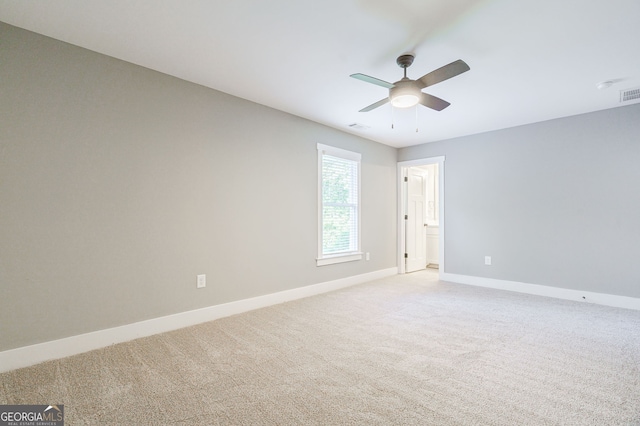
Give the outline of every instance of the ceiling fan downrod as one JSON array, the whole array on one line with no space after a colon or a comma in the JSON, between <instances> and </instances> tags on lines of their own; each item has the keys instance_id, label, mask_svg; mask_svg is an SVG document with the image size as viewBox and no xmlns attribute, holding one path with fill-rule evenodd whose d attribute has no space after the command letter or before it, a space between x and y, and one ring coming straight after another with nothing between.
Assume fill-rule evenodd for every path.
<instances>
[{"instance_id":1,"label":"ceiling fan downrod","mask_svg":"<svg viewBox=\"0 0 640 426\"><path fill-rule=\"evenodd\" d=\"M415 58L413 55L409 54L405 54L398 57L396 61L398 66L404 69L404 77L406 80L407 76L407 68L412 65L413 62Z\"/></svg>"}]
</instances>

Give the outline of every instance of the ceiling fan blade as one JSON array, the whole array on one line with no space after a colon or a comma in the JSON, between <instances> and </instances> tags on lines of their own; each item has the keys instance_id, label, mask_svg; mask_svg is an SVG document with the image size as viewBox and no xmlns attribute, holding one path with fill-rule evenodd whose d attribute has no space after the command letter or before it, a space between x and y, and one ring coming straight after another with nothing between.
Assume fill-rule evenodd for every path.
<instances>
[{"instance_id":1,"label":"ceiling fan blade","mask_svg":"<svg viewBox=\"0 0 640 426\"><path fill-rule=\"evenodd\" d=\"M370 83L387 88L389 89L394 87L394 84L385 81L359 73L354 74L350 75L350 77L366 82Z\"/></svg>"},{"instance_id":2,"label":"ceiling fan blade","mask_svg":"<svg viewBox=\"0 0 640 426\"><path fill-rule=\"evenodd\" d=\"M437 111L440 111L448 107L450 103L444 100L429 94L423 93L421 95L420 104Z\"/></svg>"},{"instance_id":3,"label":"ceiling fan blade","mask_svg":"<svg viewBox=\"0 0 640 426\"><path fill-rule=\"evenodd\" d=\"M470 70L470 68L463 60L458 60L433 71L416 80L421 89L441 82Z\"/></svg>"},{"instance_id":4,"label":"ceiling fan blade","mask_svg":"<svg viewBox=\"0 0 640 426\"><path fill-rule=\"evenodd\" d=\"M389 102L389 98L388 97L381 100L362 109L358 112L367 112L379 107Z\"/></svg>"}]
</instances>

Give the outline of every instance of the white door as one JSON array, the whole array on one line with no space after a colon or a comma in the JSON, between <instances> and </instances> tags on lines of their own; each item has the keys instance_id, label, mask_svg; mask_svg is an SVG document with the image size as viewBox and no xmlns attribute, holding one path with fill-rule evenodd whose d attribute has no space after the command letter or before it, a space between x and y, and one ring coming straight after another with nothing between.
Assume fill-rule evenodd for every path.
<instances>
[{"instance_id":1,"label":"white door","mask_svg":"<svg viewBox=\"0 0 640 426\"><path fill-rule=\"evenodd\" d=\"M410 272L425 269L427 264L425 225L426 211L426 186L427 172L418 168L408 168L407 186L406 235L405 254L406 262L405 271Z\"/></svg>"}]
</instances>

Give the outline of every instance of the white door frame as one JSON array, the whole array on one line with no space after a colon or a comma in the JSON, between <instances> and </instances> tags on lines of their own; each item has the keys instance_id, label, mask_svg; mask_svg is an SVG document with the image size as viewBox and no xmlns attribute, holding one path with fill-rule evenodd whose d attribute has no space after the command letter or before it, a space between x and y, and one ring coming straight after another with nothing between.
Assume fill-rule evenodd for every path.
<instances>
[{"instance_id":1,"label":"white door frame","mask_svg":"<svg viewBox=\"0 0 640 426\"><path fill-rule=\"evenodd\" d=\"M445 250L444 241L445 225L444 192L444 168L445 156L438 156L407 161L398 162L398 176L397 180L398 184L398 245L397 249L398 271L401 275L405 273L405 258L404 258L406 238L405 234L406 230L406 224L404 217L406 213L407 185L405 185L404 178L407 174L407 168L432 164L438 164L439 192L438 196L439 216L439 270L438 268L439 278L445 271Z\"/></svg>"}]
</instances>

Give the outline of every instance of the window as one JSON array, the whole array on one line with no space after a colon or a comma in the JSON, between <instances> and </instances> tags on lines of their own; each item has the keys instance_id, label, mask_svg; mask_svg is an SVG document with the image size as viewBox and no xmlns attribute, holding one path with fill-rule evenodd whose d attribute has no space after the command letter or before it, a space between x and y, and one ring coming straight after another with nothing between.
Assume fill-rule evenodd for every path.
<instances>
[{"instance_id":1,"label":"window","mask_svg":"<svg viewBox=\"0 0 640 426\"><path fill-rule=\"evenodd\" d=\"M318 250L317 266L321 266L336 263L359 260L363 257L360 248L360 154L324 145L318 143L318 169L319 177L318 181L319 203Z\"/></svg>"}]
</instances>

